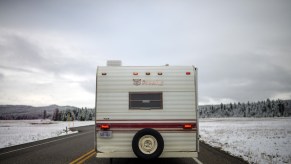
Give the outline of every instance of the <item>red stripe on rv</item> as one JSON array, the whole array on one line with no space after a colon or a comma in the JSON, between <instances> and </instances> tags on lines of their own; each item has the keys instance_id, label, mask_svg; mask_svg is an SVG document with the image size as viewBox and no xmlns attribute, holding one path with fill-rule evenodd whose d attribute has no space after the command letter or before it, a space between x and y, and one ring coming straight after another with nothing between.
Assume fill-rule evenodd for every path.
<instances>
[{"instance_id":1,"label":"red stripe on rv","mask_svg":"<svg viewBox=\"0 0 291 164\"><path fill-rule=\"evenodd\" d=\"M101 125L102 124L109 124L110 126L110 128L118 129L137 128L177 128L175 129L179 128L183 129L183 126L186 124L190 124L192 125L192 129L196 129L196 123L187 123L189 122L181 123L117 123L99 122L95 124L98 129Z\"/></svg>"},{"instance_id":2,"label":"red stripe on rv","mask_svg":"<svg viewBox=\"0 0 291 164\"><path fill-rule=\"evenodd\" d=\"M175 122L176 121L184 121L182 122L195 121L196 123L196 119L164 119L160 120L154 119L143 119L145 120L137 119L132 119L128 120L120 119L113 119L115 120L105 119L107 120L103 119L105 120L96 120L96 122L102 122L107 121L105 122L110 121L108 122L117 121L129 121L127 122L134 121L144 122L149 121L154 121L158 122L169 121Z\"/></svg>"}]
</instances>

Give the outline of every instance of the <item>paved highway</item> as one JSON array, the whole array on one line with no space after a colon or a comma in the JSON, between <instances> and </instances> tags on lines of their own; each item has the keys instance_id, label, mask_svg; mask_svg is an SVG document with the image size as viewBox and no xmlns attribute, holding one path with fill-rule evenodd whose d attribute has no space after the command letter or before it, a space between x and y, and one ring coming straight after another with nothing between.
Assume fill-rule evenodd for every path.
<instances>
[{"instance_id":1,"label":"paved highway","mask_svg":"<svg viewBox=\"0 0 291 164\"><path fill-rule=\"evenodd\" d=\"M56 164L61 163L59 164L69 163L82 154L89 151L93 149L94 131L92 126L88 126L84 127L77 128L80 132L76 134L49 139L22 145L12 147L3 149L0 149L0 164L24 163L35 164L45 163L52 164L52 163Z\"/></svg>"},{"instance_id":2,"label":"paved highway","mask_svg":"<svg viewBox=\"0 0 291 164\"><path fill-rule=\"evenodd\" d=\"M111 160L107 159L96 159L94 149L93 143L94 139L94 126L87 126L83 127L76 128L79 132L79 133L35 142L11 147L2 149L0 149L0 164L15 164L19 163L40 164L40 163L49 164L84 163L89 164L93 163L104 164L109 164ZM223 152L218 149L215 149L205 144L200 143L200 147L199 160L205 164L218 163L247 163L242 160L231 156ZM174 159L168 158L170 159L160 159L154 160L149 163L154 164L159 164L163 163L172 164L192 164L196 163L193 159L189 158L178 159L174 158ZM112 163L115 164L136 164L134 163L143 164L147 163L149 162L138 159L113 159Z\"/></svg>"}]
</instances>

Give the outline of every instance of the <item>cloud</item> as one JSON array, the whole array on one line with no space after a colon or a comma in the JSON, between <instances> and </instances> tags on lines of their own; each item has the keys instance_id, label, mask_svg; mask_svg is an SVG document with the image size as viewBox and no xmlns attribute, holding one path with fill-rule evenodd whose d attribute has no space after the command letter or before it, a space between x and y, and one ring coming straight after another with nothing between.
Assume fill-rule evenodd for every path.
<instances>
[{"instance_id":1,"label":"cloud","mask_svg":"<svg viewBox=\"0 0 291 164\"><path fill-rule=\"evenodd\" d=\"M34 34L29 36L28 32L23 31L3 30L3 28L0 32L1 39L0 44L0 50L2 53L0 57L0 72L3 72L3 78L6 74L6 84L1 84L2 91L4 87L15 91L10 93L7 91L6 93L11 95L16 92L13 97L20 97L15 95L17 94L16 88L18 88L20 92L24 92L25 88L30 88L34 90L34 94L38 95L44 99L44 96L39 95L35 89L35 88L39 88L45 92L46 88L45 87L49 88L58 86L77 84L86 91L94 96L94 93L89 89L92 85L88 83L88 78L91 79L95 77L96 66L94 61L90 56L74 50L75 50L74 45L70 44L65 38L61 38L50 35L50 36ZM22 78L15 79L13 75L17 76L21 75L25 79L34 79L32 80L21 80L22 86L23 88L16 87L7 83L13 79L17 81ZM69 91L74 92L81 89L76 89L76 91ZM31 98L36 96L30 95ZM53 99L52 97L47 100ZM33 87L27 87L31 85ZM4 100L8 98L3 98ZM48 84L50 85L43 85Z\"/></svg>"},{"instance_id":2,"label":"cloud","mask_svg":"<svg viewBox=\"0 0 291 164\"><path fill-rule=\"evenodd\" d=\"M22 72L26 72L31 73L34 71L31 70L20 68L8 66L1 66L0 64L0 69L5 69L15 71Z\"/></svg>"},{"instance_id":3,"label":"cloud","mask_svg":"<svg viewBox=\"0 0 291 164\"><path fill-rule=\"evenodd\" d=\"M15 76L22 76L26 83L19 87L1 83L1 88L8 87L6 94L12 96L22 91L26 91L27 86L32 85L39 89L30 88L37 96L42 97L38 90L45 90L46 96L52 94L43 87L47 87L61 95L66 91L70 94L74 95L77 89L79 94L85 93L94 97L95 91L95 74L97 65L105 65L107 59L121 59L125 65L163 65L167 63L171 65L196 65L199 69L199 89L200 101L206 103L234 101L256 101L272 97L281 98L286 98L291 91L290 85L291 69L291 32L291 1L283 1L279 3L275 0L270 0L262 2L254 1L188 1L161 1L124 1L120 2L104 1L81 2L57 1L36 1L16 2L12 1L0 2L0 70L2 81L7 80L11 83L21 83ZM48 101L60 101L51 96ZM12 102L4 97L3 101ZM72 98L72 102L79 101Z\"/></svg>"},{"instance_id":4,"label":"cloud","mask_svg":"<svg viewBox=\"0 0 291 164\"><path fill-rule=\"evenodd\" d=\"M95 78L91 78L91 79L84 81L80 83L83 88L87 91L93 94L96 94L96 79Z\"/></svg>"},{"instance_id":5,"label":"cloud","mask_svg":"<svg viewBox=\"0 0 291 164\"><path fill-rule=\"evenodd\" d=\"M3 38L4 36L4 43L2 43L0 49L3 53L0 58L2 62L1 61L2 64L13 65L20 66L18 67L25 66L38 67L44 63L45 61L43 57L39 55L39 51L38 47L35 46L23 38L16 35L2 35Z\"/></svg>"},{"instance_id":6,"label":"cloud","mask_svg":"<svg viewBox=\"0 0 291 164\"><path fill-rule=\"evenodd\" d=\"M25 32L18 34L12 31L3 31L2 34L3 40L0 49L3 53L0 57L2 65L12 65L23 68L34 68L39 69L50 72L53 72L57 74L65 72L72 72L81 74L85 74L91 70L88 66L84 67L87 63L85 62L91 62L88 60L83 60L86 59L86 54L82 55L81 56L81 52L74 52L74 45L70 45L69 41L59 37L42 35L30 36Z\"/></svg>"},{"instance_id":7,"label":"cloud","mask_svg":"<svg viewBox=\"0 0 291 164\"><path fill-rule=\"evenodd\" d=\"M236 101L254 101L263 100L269 98L278 92L291 91L290 82L291 84L291 76L290 67L285 67L291 59L285 61L281 61L281 57L284 57L289 54L283 54L279 55L275 53L271 55L265 54L254 54L251 53L243 55L227 55L214 61L209 61L208 67L203 67L207 69L199 69L200 81L200 91L204 93L203 96L208 96L213 98L228 99L232 99Z\"/></svg>"},{"instance_id":8,"label":"cloud","mask_svg":"<svg viewBox=\"0 0 291 164\"><path fill-rule=\"evenodd\" d=\"M219 98L205 97L201 97L199 100L199 105L215 104L225 103L236 102L238 102L232 99L224 98Z\"/></svg>"},{"instance_id":9,"label":"cloud","mask_svg":"<svg viewBox=\"0 0 291 164\"><path fill-rule=\"evenodd\" d=\"M289 91L285 92L278 92L274 94L271 98L272 99L283 99L288 100L286 99L291 99L291 92L287 92Z\"/></svg>"}]
</instances>

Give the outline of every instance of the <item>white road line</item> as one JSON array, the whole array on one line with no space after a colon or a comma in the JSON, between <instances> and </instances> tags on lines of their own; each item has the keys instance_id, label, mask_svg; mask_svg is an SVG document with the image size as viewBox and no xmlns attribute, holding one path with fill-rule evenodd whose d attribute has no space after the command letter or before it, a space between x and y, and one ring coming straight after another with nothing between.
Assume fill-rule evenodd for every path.
<instances>
[{"instance_id":1,"label":"white road line","mask_svg":"<svg viewBox=\"0 0 291 164\"><path fill-rule=\"evenodd\" d=\"M196 158L193 158L196 163L199 164L204 164Z\"/></svg>"},{"instance_id":2,"label":"white road line","mask_svg":"<svg viewBox=\"0 0 291 164\"><path fill-rule=\"evenodd\" d=\"M67 139L70 138L78 136L85 135L85 134L95 132L93 131L88 131L90 132L82 133L78 134L63 138L47 142L43 143L30 146L14 150L3 153L0 154L0 156L6 154L7 154L18 151L34 147L43 145L54 142ZM39 141L41 141L40 139Z\"/></svg>"}]
</instances>

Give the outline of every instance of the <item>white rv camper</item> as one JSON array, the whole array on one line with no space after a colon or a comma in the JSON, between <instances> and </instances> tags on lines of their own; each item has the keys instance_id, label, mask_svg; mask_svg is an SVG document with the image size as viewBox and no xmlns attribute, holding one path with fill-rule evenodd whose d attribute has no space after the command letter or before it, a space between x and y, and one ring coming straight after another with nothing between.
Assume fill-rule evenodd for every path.
<instances>
[{"instance_id":1,"label":"white rv camper","mask_svg":"<svg viewBox=\"0 0 291 164\"><path fill-rule=\"evenodd\" d=\"M100 66L97 68L96 87L96 113L95 148L97 153L96 158L144 158L142 159L189 157L197 158L199 149L198 130L197 93L197 68L193 66L121 66L121 61L109 61L106 66Z\"/></svg>"}]
</instances>

